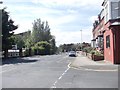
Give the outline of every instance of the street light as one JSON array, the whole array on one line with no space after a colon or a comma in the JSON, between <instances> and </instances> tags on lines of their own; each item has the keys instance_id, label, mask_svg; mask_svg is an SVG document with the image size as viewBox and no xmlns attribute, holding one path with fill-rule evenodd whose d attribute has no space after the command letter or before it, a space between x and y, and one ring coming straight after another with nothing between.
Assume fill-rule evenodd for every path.
<instances>
[{"instance_id":1,"label":"street light","mask_svg":"<svg viewBox=\"0 0 120 90\"><path fill-rule=\"evenodd\" d=\"M2 7L3 1L0 1L0 6L1 4L0 9L1 11Z\"/></svg>"},{"instance_id":2,"label":"street light","mask_svg":"<svg viewBox=\"0 0 120 90\"><path fill-rule=\"evenodd\" d=\"M82 30L80 30L81 32L81 51L82 49Z\"/></svg>"}]
</instances>

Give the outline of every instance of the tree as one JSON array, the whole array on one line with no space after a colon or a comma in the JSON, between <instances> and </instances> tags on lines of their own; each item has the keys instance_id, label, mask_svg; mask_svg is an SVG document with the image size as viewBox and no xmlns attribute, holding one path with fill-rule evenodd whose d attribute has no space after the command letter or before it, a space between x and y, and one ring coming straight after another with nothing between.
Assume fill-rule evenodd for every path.
<instances>
[{"instance_id":1,"label":"tree","mask_svg":"<svg viewBox=\"0 0 120 90\"><path fill-rule=\"evenodd\" d=\"M45 41L49 42L50 39L52 39L52 35L51 35L49 26L47 20L45 24L45 22L41 22L41 19L36 19L38 20L34 20L33 26L32 39L33 43L36 43L41 41Z\"/></svg>"},{"instance_id":2,"label":"tree","mask_svg":"<svg viewBox=\"0 0 120 90\"><path fill-rule=\"evenodd\" d=\"M22 56L22 48L26 46L25 45L23 37L20 35L14 35L10 37L14 39L12 39L13 41L12 40L13 44L11 45L17 45L17 49L19 49L19 55Z\"/></svg>"},{"instance_id":3,"label":"tree","mask_svg":"<svg viewBox=\"0 0 120 90\"><path fill-rule=\"evenodd\" d=\"M53 35L51 41L50 39L51 49L51 54L54 54L55 53L57 49L56 45L55 38Z\"/></svg>"},{"instance_id":4,"label":"tree","mask_svg":"<svg viewBox=\"0 0 120 90\"><path fill-rule=\"evenodd\" d=\"M20 49L24 47L25 47L25 43L22 36L20 35L11 36L14 38L14 44L17 44L17 48Z\"/></svg>"},{"instance_id":5,"label":"tree","mask_svg":"<svg viewBox=\"0 0 120 90\"><path fill-rule=\"evenodd\" d=\"M46 22L42 22L41 19L36 19L38 20L34 20L32 31L32 34L31 39L28 40L26 44L29 46L31 45L36 47L36 43L40 42L44 42L44 41L50 44L50 46L48 50L50 50L50 53L47 54L54 54L56 50L55 37L52 35L51 34L49 26L47 20ZM38 49L42 51L45 51L43 49L47 50L46 49L45 47L38 47L40 48L37 48L34 50Z\"/></svg>"},{"instance_id":6,"label":"tree","mask_svg":"<svg viewBox=\"0 0 120 90\"><path fill-rule=\"evenodd\" d=\"M33 38L29 37L25 40L25 47L27 48L31 48L33 45L32 39Z\"/></svg>"},{"instance_id":7,"label":"tree","mask_svg":"<svg viewBox=\"0 0 120 90\"><path fill-rule=\"evenodd\" d=\"M35 51L35 54L42 55L49 55L50 53L50 49L51 45L46 41L42 41L37 43L36 43L34 47Z\"/></svg>"},{"instance_id":8,"label":"tree","mask_svg":"<svg viewBox=\"0 0 120 90\"><path fill-rule=\"evenodd\" d=\"M60 52L65 52L72 51L70 50L76 51L78 46L76 45L78 44L74 44L73 43L69 44L64 44L59 46L59 49L62 51Z\"/></svg>"},{"instance_id":9,"label":"tree","mask_svg":"<svg viewBox=\"0 0 120 90\"><path fill-rule=\"evenodd\" d=\"M9 14L6 10L5 12L5 8L3 9L2 10L2 51L6 52L4 54L6 58L8 55L8 49L10 49L12 45L12 41L11 36L13 35L13 31L19 27L16 25L14 25L14 21L13 20L9 18Z\"/></svg>"}]
</instances>

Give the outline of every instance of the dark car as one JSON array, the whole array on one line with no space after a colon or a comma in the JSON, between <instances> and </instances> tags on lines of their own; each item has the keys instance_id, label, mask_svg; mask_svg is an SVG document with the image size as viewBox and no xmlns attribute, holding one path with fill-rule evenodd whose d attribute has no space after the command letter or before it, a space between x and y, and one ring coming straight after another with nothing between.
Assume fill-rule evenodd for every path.
<instances>
[{"instance_id":1,"label":"dark car","mask_svg":"<svg viewBox=\"0 0 120 90\"><path fill-rule=\"evenodd\" d=\"M76 52L74 51L70 51L69 53L69 57L70 56L76 57Z\"/></svg>"}]
</instances>

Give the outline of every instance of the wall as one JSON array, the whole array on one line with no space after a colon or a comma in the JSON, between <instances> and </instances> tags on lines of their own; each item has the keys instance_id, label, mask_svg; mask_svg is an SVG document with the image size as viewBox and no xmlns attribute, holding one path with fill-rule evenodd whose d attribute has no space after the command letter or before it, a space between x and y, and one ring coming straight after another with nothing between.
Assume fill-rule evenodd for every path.
<instances>
[{"instance_id":1,"label":"wall","mask_svg":"<svg viewBox=\"0 0 120 90\"><path fill-rule=\"evenodd\" d=\"M104 40L104 54L105 60L109 61L113 63L114 63L114 55L113 51L114 43L113 45L114 39L113 38L113 34L112 30L107 27L109 27L111 23L109 22L108 22L105 27ZM110 47L106 48L106 36L107 36L110 35Z\"/></svg>"},{"instance_id":2,"label":"wall","mask_svg":"<svg viewBox=\"0 0 120 90\"><path fill-rule=\"evenodd\" d=\"M105 60L109 61L113 63L114 62L113 59L114 55L113 50L113 38L112 31L110 29L108 32L107 30L104 34L104 54ZM110 47L106 48L106 36L107 36L110 35Z\"/></svg>"},{"instance_id":3,"label":"wall","mask_svg":"<svg viewBox=\"0 0 120 90\"><path fill-rule=\"evenodd\" d=\"M115 54L115 58L113 59L115 59L115 63L118 64L120 64L120 26L117 26L113 28L114 33L115 37L115 51L114 49Z\"/></svg>"},{"instance_id":4,"label":"wall","mask_svg":"<svg viewBox=\"0 0 120 90\"><path fill-rule=\"evenodd\" d=\"M114 64L120 64L120 26L112 26L109 30L108 26L109 27L111 23L115 22L114 19L113 21L109 21L106 25L106 27L105 25L106 30L104 34L104 54L105 60L107 60L113 63ZM106 48L106 36L107 36L110 35L110 47L108 48Z\"/></svg>"}]
</instances>

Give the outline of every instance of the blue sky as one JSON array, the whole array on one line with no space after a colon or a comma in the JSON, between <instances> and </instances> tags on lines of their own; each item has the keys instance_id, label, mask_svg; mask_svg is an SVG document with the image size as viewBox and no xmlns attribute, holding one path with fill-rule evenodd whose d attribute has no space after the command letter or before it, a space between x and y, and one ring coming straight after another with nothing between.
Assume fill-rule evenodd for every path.
<instances>
[{"instance_id":1,"label":"blue sky","mask_svg":"<svg viewBox=\"0 0 120 90\"><path fill-rule=\"evenodd\" d=\"M15 21L15 24L19 25L19 28L14 32L17 33L23 32L28 30L32 30L32 22L38 18L41 18L42 21L48 21L49 24L51 29L51 33L56 37L56 42L57 46L61 44L68 43L80 43L81 41L81 34L80 30L82 30L82 41L90 43L92 38L92 25L94 20L97 19L97 16L100 12L102 7L101 6L103 0L3 0L3 6L5 6L7 7L7 11L11 13L10 14L11 18Z\"/></svg>"}]
</instances>

